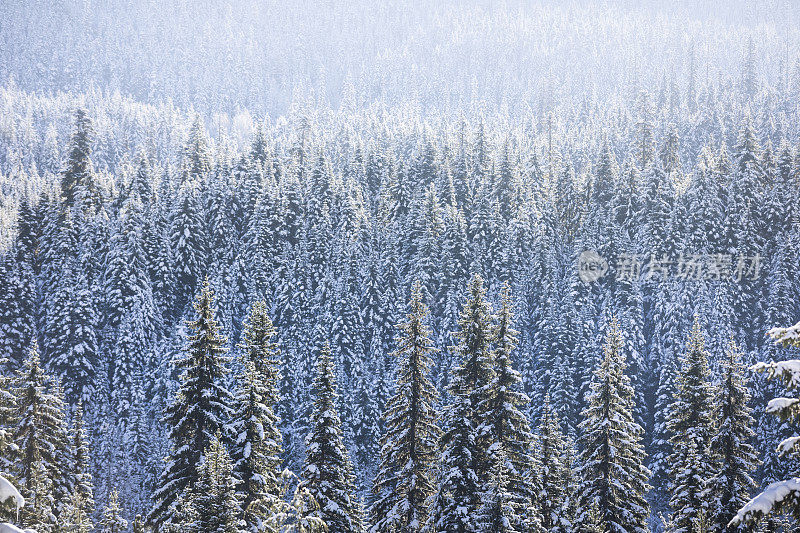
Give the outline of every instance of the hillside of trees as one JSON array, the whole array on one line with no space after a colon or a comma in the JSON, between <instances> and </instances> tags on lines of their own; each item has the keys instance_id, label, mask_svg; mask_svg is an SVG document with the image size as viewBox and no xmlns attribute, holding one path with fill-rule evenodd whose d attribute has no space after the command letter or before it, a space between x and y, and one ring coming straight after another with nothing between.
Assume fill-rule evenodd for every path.
<instances>
[{"instance_id":1,"label":"hillside of trees","mask_svg":"<svg viewBox=\"0 0 800 533\"><path fill-rule=\"evenodd\" d=\"M490 5L479 2L401 8L382 2L305 8L216 1L196 13L184 2L36 2L0 5L0 112L0 476L15 484L27 501L19 516L10 502L2 518L43 532L418 532L723 532L741 507L772 483L799 475L793 447L795 404L771 401L799 382L800 367L757 365L773 382L748 370L758 362L797 358L796 331L782 330L800 319L800 59L800 34L783 2L719 12L699 1L693 8L582 2ZM764 532L792 531L790 505L758 522ZM746 522L770 506L757 499ZM263 34L256 29L277 23L287 31ZM587 278L587 257L601 268Z\"/></svg>"}]
</instances>

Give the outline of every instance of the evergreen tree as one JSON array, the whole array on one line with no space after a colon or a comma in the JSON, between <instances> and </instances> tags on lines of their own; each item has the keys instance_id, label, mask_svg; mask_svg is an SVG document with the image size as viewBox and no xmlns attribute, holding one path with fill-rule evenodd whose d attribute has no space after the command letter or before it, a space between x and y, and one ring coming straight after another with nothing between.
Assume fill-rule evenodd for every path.
<instances>
[{"instance_id":1,"label":"evergreen tree","mask_svg":"<svg viewBox=\"0 0 800 533\"><path fill-rule=\"evenodd\" d=\"M455 336L459 343L453 348L461 363L454 371L451 391L453 395L463 397L468 403L468 414L475 433L475 448L471 449L472 467L481 480L486 480L492 461L488 450L493 445L492 424L489 419L489 408L491 404L491 385L496 379L493 360L496 335L491 306L487 300L483 280L478 274L474 275L467 288L468 298L462 309L458 323L459 329ZM505 345L499 349L507 353L514 343L510 321L511 317L509 307L505 325L501 326L505 336ZM497 412L496 423L500 423L501 414ZM504 379L514 379L507 374Z\"/></svg>"},{"instance_id":2,"label":"evergreen tree","mask_svg":"<svg viewBox=\"0 0 800 533\"><path fill-rule=\"evenodd\" d=\"M506 472L509 462L501 455L495 463L495 470L483 496L483 503L478 521L480 525L480 531L488 533L515 533L523 531L514 527L520 522L519 517L525 512L518 507L514 497L505 488L509 486Z\"/></svg>"},{"instance_id":3,"label":"evergreen tree","mask_svg":"<svg viewBox=\"0 0 800 533\"><path fill-rule=\"evenodd\" d=\"M92 476L89 470L90 451L83 419L83 406L79 404L73 415L72 436L72 454L69 475L73 486L69 506L75 525L79 527L81 531L91 531L94 527L90 518L94 510L94 498L92 480Z\"/></svg>"},{"instance_id":4,"label":"evergreen tree","mask_svg":"<svg viewBox=\"0 0 800 533\"><path fill-rule=\"evenodd\" d=\"M239 388L237 392L234 418L230 425L234 435L234 441L231 454L233 462L233 474L240 484L237 493L243 511L244 527L247 531L258 532L280 498L280 477L282 446L282 437L278 428L280 421L274 412L278 399L277 385L279 380L278 365L279 350L273 340L275 329L268 315L265 303L260 301L254 304L246 323L241 346L243 352L243 370L239 378Z\"/></svg>"},{"instance_id":5,"label":"evergreen tree","mask_svg":"<svg viewBox=\"0 0 800 533\"><path fill-rule=\"evenodd\" d=\"M741 363L741 351L732 339L728 347L724 364L722 379L713 413L715 423L718 429L711 439L711 449L717 456L719 467L708 483L708 490L711 501L709 514L710 520L710 531L726 531L728 522L735 516L738 509L748 501L755 486L751 473L755 470L758 461L754 449L750 443L754 434L752 428L754 421L749 412L748 403L750 398Z\"/></svg>"},{"instance_id":6,"label":"evergreen tree","mask_svg":"<svg viewBox=\"0 0 800 533\"><path fill-rule=\"evenodd\" d=\"M539 434L538 455L541 466L540 483L541 487L536 499L539 508L535 511L541 514L542 528L549 533L567 533L572 531L574 517L568 513L570 493L569 480L571 476L570 465L566 456L567 447L560 429L557 415L552 409L549 396L545 396L541 411L541 417L538 430Z\"/></svg>"},{"instance_id":7,"label":"evergreen tree","mask_svg":"<svg viewBox=\"0 0 800 533\"><path fill-rule=\"evenodd\" d=\"M222 442L219 430L209 444L204 454L204 460L197 483L191 488L193 503L197 511L198 519L198 530L207 533L239 533L247 530L240 527L243 523L241 518L242 512L235 490L235 481L233 477L231 460Z\"/></svg>"},{"instance_id":8,"label":"evergreen tree","mask_svg":"<svg viewBox=\"0 0 800 533\"><path fill-rule=\"evenodd\" d=\"M58 498L65 498L68 493L68 466L64 461L68 456L66 429L63 400L51 377L45 374L40 365L38 353L35 345L29 357L15 379L13 392L16 402L14 417L16 424L12 434L17 450L15 479L19 481L24 495L31 495L34 502L29 511L41 518L46 514L58 514Z\"/></svg>"},{"instance_id":9,"label":"evergreen tree","mask_svg":"<svg viewBox=\"0 0 800 533\"><path fill-rule=\"evenodd\" d=\"M518 514L508 516L512 523L509 527L521 531L526 529L527 514L523 511L526 503L533 498L534 489L529 483L525 473L531 468L532 435L527 417L519 408L528 406L530 400L521 390L521 376L512 366L512 354L518 342L518 333L513 327L513 315L510 285L504 283L501 293L501 307L494 333L494 340L496 347L492 355L493 379L490 383L488 396L484 408L487 418L483 425L478 428L478 438L489 443L488 449L491 463L495 472L500 474L505 485L499 489L511 499L511 509L515 509ZM501 459L508 464L496 466ZM490 483L497 483L499 479L493 479Z\"/></svg>"},{"instance_id":10,"label":"evergreen tree","mask_svg":"<svg viewBox=\"0 0 800 533\"><path fill-rule=\"evenodd\" d=\"M669 460L670 466L672 519L676 533L691 532L695 521L703 513L707 513L709 504L705 497L706 484L715 469L710 445L714 427L712 415L713 391L709 375L708 354L698 320L696 316L686 351L681 360L681 368L678 376L676 398L670 407L667 425L671 435L670 440L672 451Z\"/></svg>"},{"instance_id":11,"label":"evergreen tree","mask_svg":"<svg viewBox=\"0 0 800 533\"><path fill-rule=\"evenodd\" d=\"M321 518L327 526L330 533L345 533L358 532L362 530L360 505L356 498L351 462L342 439L341 421L337 411L338 398L336 380L329 346L327 344L321 349L317 362L317 372L313 387L315 398L311 421L312 428L306 440L306 455L301 484L302 489L307 491L319 507L310 515Z\"/></svg>"},{"instance_id":12,"label":"evergreen tree","mask_svg":"<svg viewBox=\"0 0 800 533\"><path fill-rule=\"evenodd\" d=\"M412 287L408 313L404 322L399 325L400 333L397 339L397 350L392 354L396 359L396 394L389 399L384 416L385 432L381 439L381 462L374 486L376 499L371 509L371 531L375 533L388 532L408 533L420 531L428 519L428 501L434 491L433 468L435 461L440 430L436 424L437 392L427 376L432 363L431 354L435 352L430 330L426 324L428 310L423 301L421 282L417 281Z\"/></svg>"},{"instance_id":13,"label":"evergreen tree","mask_svg":"<svg viewBox=\"0 0 800 533\"><path fill-rule=\"evenodd\" d=\"M97 202L99 193L95 179L91 161L92 147L92 137L94 132L91 121L87 115L86 109L78 108L75 112L75 121L71 139L71 146L67 162L61 178L61 193L66 206L70 208L77 204L83 208L90 208Z\"/></svg>"},{"instance_id":14,"label":"evergreen tree","mask_svg":"<svg viewBox=\"0 0 800 533\"><path fill-rule=\"evenodd\" d=\"M123 513L119 501L119 495L117 490L112 490L108 498L108 502L103 514L100 524L101 528L101 533L123 533L127 531L128 525L128 521L123 518Z\"/></svg>"},{"instance_id":15,"label":"evergreen tree","mask_svg":"<svg viewBox=\"0 0 800 533\"><path fill-rule=\"evenodd\" d=\"M66 390L66 400L72 405L82 402L88 404L92 402L97 380L99 361L99 342L96 331L97 323L97 313L85 267L82 261L69 259L64 266L62 275L58 282L57 290L48 313L47 342L47 368L61 380Z\"/></svg>"},{"instance_id":16,"label":"evergreen tree","mask_svg":"<svg viewBox=\"0 0 800 533\"><path fill-rule=\"evenodd\" d=\"M778 514L785 514L796 520L800 519L800 490L797 477L771 483L758 495L741 508L728 525L729 528L752 527L765 518L764 531L778 530ZM779 379L788 390L796 390L800 381L800 360L791 360L765 363L761 361L752 367L756 372L767 374L768 379ZM783 421L796 421L800 416L797 399L780 397L768 401L766 412L777 416ZM786 347L800 348L800 323L788 328L777 327L770 330L769 334L775 341ZM785 457L795 455L800 438L796 435L783 440L778 446L778 454Z\"/></svg>"},{"instance_id":17,"label":"evergreen tree","mask_svg":"<svg viewBox=\"0 0 800 533\"><path fill-rule=\"evenodd\" d=\"M478 531L480 527L477 518L481 506L480 495L490 469L489 447L492 441L487 438L479 438L478 430L487 422L486 410L489 386L494 378L492 366L493 336L491 310L485 296L482 277L475 275L468 285L469 297L462 310L459 321L460 330L455 334L459 344L453 349L460 358L459 366L454 370L450 387L453 402L448 406L445 416L447 429L441 439L440 477L430 520L432 529L450 533Z\"/></svg>"},{"instance_id":18,"label":"evergreen tree","mask_svg":"<svg viewBox=\"0 0 800 533\"><path fill-rule=\"evenodd\" d=\"M225 338L221 335L215 317L214 296L207 279L194 303L196 318L187 324L192 333L186 352L177 364L182 373L180 387L173 402L166 410L164 420L168 427L172 448L153 498L154 504L147 521L158 527L171 521L178 496L198 480L202 455L215 433L223 429L231 414L232 396L222 383L226 371L223 356L225 352Z\"/></svg>"},{"instance_id":19,"label":"evergreen tree","mask_svg":"<svg viewBox=\"0 0 800 533\"><path fill-rule=\"evenodd\" d=\"M624 372L626 367L626 356L623 352L622 337L617 319L613 316L608 328L603 359L595 372L587 407L583 412L584 421L580 424L581 464L581 507L584 514L578 517L579 522L588 522L588 512L595 504L602 522L609 532L646 532L649 510L645 497L649 473L643 465L644 451L641 441L643 430L633 419L634 391L629 378Z\"/></svg>"}]
</instances>

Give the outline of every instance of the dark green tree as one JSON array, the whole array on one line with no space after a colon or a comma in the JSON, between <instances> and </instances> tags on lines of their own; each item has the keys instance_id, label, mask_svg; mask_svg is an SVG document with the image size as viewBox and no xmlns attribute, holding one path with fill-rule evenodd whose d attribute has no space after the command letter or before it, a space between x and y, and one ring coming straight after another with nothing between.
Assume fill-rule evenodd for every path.
<instances>
[{"instance_id":1,"label":"dark green tree","mask_svg":"<svg viewBox=\"0 0 800 533\"><path fill-rule=\"evenodd\" d=\"M595 505L601 521L609 532L620 533L646 533L649 508L644 496L650 488L647 483L649 473L643 464L645 455L641 440L644 431L633 419L634 391L630 379L624 372L626 368L626 356L623 352L623 341L617 318L613 317L610 322L604 347L604 357L595 371L587 406L582 413L584 421L580 424L581 472L581 513L578 519L580 523L589 521L588 511Z\"/></svg>"},{"instance_id":2,"label":"dark green tree","mask_svg":"<svg viewBox=\"0 0 800 533\"><path fill-rule=\"evenodd\" d=\"M391 532L404 533L417 532L426 524L428 516L428 501L435 489L432 469L436 459L438 438L441 432L436 423L437 392L428 377L432 361L431 354L436 351L426 322L428 310L423 301L421 282L417 281L413 286L406 320L399 325L400 333L397 339L397 350L392 354L396 359L396 394L390 398L384 414L385 432L381 439L381 465L374 484L376 499L371 509L371 533Z\"/></svg>"},{"instance_id":3,"label":"dark green tree","mask_svg":"<svg viewBox=\"0 0 800 533\"><path fill-rule=\"evenodd\" d=\"M234 465L233 472L239 483L237 492L243 512L244 528L253 532L260 532L267 517L272 513L281 494L280 474L281 470L282 438L278 427L280 422L275 413L278 396L277 388L278 380L279 349L273 339L275 329L268 315L265 303L260 301L254 304L246 322L241 345L243 366L236 398L235 414L230 426L235 436L231 454Z\"/></svg>"},{"instance_id":4,"label":"dark green tree","mask_svg":"<svg viewBox=\"0 0 800 533\"><path fill-rule=\"evenodd\" d=\"M727 532L727 525L737 512L749 499L756 485L751 476L759 462L751 444L754 434L752 427L754 422L749 410L748 404L750 397L741 362L742 354L732 338L729 343L723 367L723 374L713 412L713 416L717 429L711 440L711 449L717 456L718 469L708 483L708 496L710 500L710 531Z\"/></svg>"},{"instance_id":5,"label":"dark green tree","mask_svg":"<svg viewBox=\"0 0 800 533\"><path fill-rule=\"evenodd\" d=\"M222 383L226 372L224 356L225 350L225 339L221 334L215 318L214 296L207 279L194 303L196 317L187 324L192 333L185 354L177 363L181 373L181 382L172 404L167 408L163 419L168 428L172 449L153 497L154 505L147 520L157 528L171 521L179 495L198 480L202 454L215 434L224 429L231 416L232 396Z\"/></svg>"},{"instance_id":6,"label":"dark green tree","mask_svg":"<svg viewBox=\"0 0 800 533\"><path fill-rule=\"evenodd\" d=\"M672 520L676 533L692 533L694 521L709 510L709 502L705 496L707 481L714 473L714 461L710 447L714 428L712 413L714 397L708 364L708 354L698 318L696 316L686 351L681 360L681 366L676 385L676 397L670 408L667 422L672 450L669 459L670 468Z\"/></svg>"},{"instance_id":7,"label":"dark green tree","mask_svg":"<svg viewBox=\"0 0 800 533\"><path fill-rule=\"evenodd\" d=\"M306 454L301 485L302 490L306 490L319 507L310 515L321 518L327 526L330 533L353 533L362 531L360 504L356 498L352 465L342 438L341 420L337 411L338 397L336 380L330 348L327 344L322 347L317 362L317 373L313 384L314 404L311 420L311 430L306 440Z\"/></svg>"}]
</instances>

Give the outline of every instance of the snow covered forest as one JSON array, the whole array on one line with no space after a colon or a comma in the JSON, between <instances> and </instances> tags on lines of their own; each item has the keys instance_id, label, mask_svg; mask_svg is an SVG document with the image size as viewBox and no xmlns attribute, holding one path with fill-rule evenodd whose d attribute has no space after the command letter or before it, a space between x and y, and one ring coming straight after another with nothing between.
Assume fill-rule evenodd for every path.
<instances>
[{"instance_id":1,"label":"snow covered forest","mask_svg":"<svg viewBox=\"0 0 800 533\"><path fill-rule=\"evenodd\" d=\"M792 0L570 1L207 0L1 0L0 5L0 523L0 532L207 533L315 532L570 533L797 531L800 518L800 400L782 397L800 386L800 290L800 6Z\"/></svg>"}]
</instances>

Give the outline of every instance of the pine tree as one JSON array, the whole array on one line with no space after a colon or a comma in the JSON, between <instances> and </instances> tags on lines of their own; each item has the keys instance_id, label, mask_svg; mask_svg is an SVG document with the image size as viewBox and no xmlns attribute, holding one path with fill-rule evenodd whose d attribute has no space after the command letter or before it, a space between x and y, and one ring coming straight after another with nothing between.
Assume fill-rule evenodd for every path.
<instances>
[{"instance_id":1,"label":"pine tree","mask_svg":"<svg viewBox=\"0 0 800 533\"><path fill-rule=\"evenodd\" d=\"M196 289L205 262L206 244L204 212L197 185L192 182L183 183L176 196L170 215L169 226L169 241L171 257L171 273L177 283L176 304L175 311L179 314L183 312L183 307L187 302Z\"/></svg>"},{"instance_id":2,"label":"pine tree","mask_svg":"<svg viewBox=\"0 0 800 533\"><path fill-rule=\"evenodd\" d=\"M235 490L235 481L233 477L231 460L222 442L219 430L209 444L204 454L204 460L197 483L190 489L193 495L193 501L198 517L198 530L204 533L237 533L248 531L240 527L244 524L241 519L242 511Z\"/></svg>"},{"instance_id":3,"label":"pine tree","mask_svg":"<svg viewBox=\"0 0 800 533\"><path fill-rule=\"evenodd\" d=\"M509 464L501 454L495 464L495 469L483 497L483 503L478 520L480 531L487 533L517 533L523 531L515 526L520 522L519 518L524 512L518 505L513 495L506 490L509 485L506 471Z\"/></svg>"},{"instance_id":4,"label":"pine tree","mask_svg":"<svg viewBox=\"0 0 800 533\"><path fill-rule=\"evenodd\" d=\"M280 498L280 477L282 446L282 437L278 428L280 421L275 413L278 396L277 387L279 379L278 366L279 349L273 339L276 331L267 313L267 306L262 300L254 304L246 323L240 347L243 351L243 370L240 376L234 417L230 425L235 437L231 453L234 476L240 482L237 492L244 515L245 530L258 532Z\"/></svg>"},{"instance_id":5,"label":"pine tree","mask_svg":"<svg viewBox=\"0 0 800 533\"><path fill-rule=\"evenodd\" d=\"M516 510L517 514L509 516L512 529L521 531L525 529L526 513L522 512L526 502L532 501L534 489L527 482L526 473L531 467L532 442L533 438L527 417L519 408L528 406L530 400L521 390L521 376L512 366L512 354L518 342L518 333L513 327L513 315L510 285L504 283L501 293L501 307L494 333L496 348L492 354L493 378L489 385L489 393L483 409L486 413L486 421L478 429L478 438L489 443L488 449L491 463L495 472L502 471L502 479L506 484L499 488L512 500L511 508ZM497 462L502 459L508 463L501 467L497 466ZM491 483L498 483L495 478Z\"/></svg>"},{"instance_id":6,"label":"pine tree","mask_svg":"<svg viewBox=\"0 0 800 533\"><path fill-rule=\"evenodd\" d=\"M187 324L192 332L186 352L177 363L182 372L180 387L173 402L167 409L163 420L167 424L172 447L167 463L153 497L154 505L147 520L156 527L171 521L179 494L196 482L199 476L198 468L203 453L216 432L222 430L231 415L232 396L222 383L226 370L223 355L225 351L225 338L221 335L215 317L214 296L207 279L194 303L196 318Z\"/></svg>"},{"instance_id":7,"label":"pine tree","mask_svg":"<svg viewBox=\"0 0 800 533\"><path fill-rule=\"evenodd\" d=\"M536 502L539 507L536 511L540 514L544 531L551 533L566 533L572 531L572 523L573 517L567 512L569 501L569 485L568 480L571 476L570 470L571 466L567 461L566 452L567 448L559 424L557 415L552 409L549 396L546 396L541 409L541 417L538 429L539 435L538 454L541 471L539 482L541 486Z\"/></svg>"},{"instance_id":8,"label":"pine tree","mask_svg":"<svg viewBox=\"0 0 800 533\"><path fill-rule=\"evenodd\" d=\"M722 380L713 414L717 430L711 440L711 449L717 455L719 468L708 483L708 490L711 501L709 514L710 520L710 531L726 531L728 522L735 516L738 509L748 501L755 486L751 473L755 470L758 460L751 444L754 434L752 428L754 421L749 412L748 403L750 398L741 363L742 354L732 338L728 347L723 369Z\"/></svg>"},{"instance_id":9,"label":"pine tree","mask_svg":"<svg viewBox=\"0 0 800 533\"><path fill-rule=\"evenodd\" d=\"M311 422L312 428L306 440L306 455L301 484L302 489L307 491L320 508L311 514L320 518L327 524L329 533L348 533L362 531L359 503L356 499L351 460L343 443L340 417L337 413L338 393L330 349L327 344L321 349L317 362L317 373L313 386L315 397Z\"/></svg>"},{"instance_id":10,"label":"pine tree","mask_svg":"<svg viewBox=\"0 0 800 533\"><path fill-rule=\"evenodd\" d=\"M56 502L53 492L53 483L47 470L41 461L35 461L29 468L29 473L26 482L26 504L22 509L19 519L25 526L42 533L53 533L56 528Z\"/></svg>"},{"instance_id":11,"label":"pine tree","mask_svg":"<svg viewBox=\"0 0 800 533\"><path fill-rule=\"evenodd\" d=\"M448 406L445 416L447 430L443 434L440 445L443 451L440 461L440 477L430 519L431 529L450 533L478 531L480 526L476 519L481 506L480 494L487 480L490 469L489 447L492 442L487 438L479 438L478 430L488 419L485 411L488 398L489 385L494 378L492 366L493 329L490 305L486 300L482 277L475 275L468 285L469 297L462 310L459 321L460 330L455 334L459 344L453 349L460 358L460 364L453 372L450 388L452 403Z\"/></svg>"},{"instance_id":12,"label":"pine tree","mask_svg":"<svg viewBox=\"0 0 800 533\"><path fill-rule=\"evenodd\" d=\"M483 428L490 428L489 415L491 384L495 381L494 360L495 329L491 306L487 300L483 279L476 273L468 285L468 298L462 309L459 320L459 330L455 335L459 344L453 348L460 360L460 366L454 370L452 393L467 399L469 417L475 432L475 447L471 452L473 469L481 480L488 479L487 475L491 470L491 458L488 451L494 441L490 430L483 434ZM500 349L508 351L513 344L512 338L514 333L510 328L510 308L505 327L506 345Z\"/></svg>"},{"instance_id":13,"label":"pine tree","mask_svg":"<svg viewBox=\"0 0 800 533\"><path fill-rule=\"evenodd\" d=\"M707 480L713 475L714 465L710 447L713 430L712 408L713 402L713 391L709 376L708 355L698 320L696 316L686 351L681 360L681 367L677 382L676 400L671 405L667 425L671 435L672 452L669 461L670 465L671 493L670 505L676 533L690 532L696 519L704 512L708 511L708 502L704 496Z\"/></svg>"},{"instance_id":14,"label":"pine tree","mask_svg":"<svg viewBox=\"0 0 800 533\"><path fill-rule=\"evenodd\" d=\"M66 390L66 399L71 406L81 402L88 404L92 402L99 364L99 344L96 331L97 323L97 313L85 267L82 261L74 259L66 262L47 316L47 368L61 380Z\"/></svg>"},{"instance_id":15,"label":"pine tree","mask_svg":"<svg viewBox=\"0 0 800 533\"><path fill-rule=\"evenodd\" d=\"M71 139L71 146L66 166L63 172L61 182L61 193L67 207L78 205L83 208L91 208L98 200L98 192L91 161L93 127L85 109L79 108L75 112L75 123Z\"/></svg>"},{"instance_id":16,"label":"pine tree","mask_svg":"<svg viewBox=\"0 0 800 533\"><path fill-rule=\"evenodd\" d=\"M426 324L428 310L423 301L421 282L417 281L412 287L408 313L404 322L399 325L400 333L397 339L397 350L392 354L396 359L396 394L389 399L384 416L385 432L381 439L381 462L374 486L376 499L371 509L371 532L417 532L426 524L428 516L427 503L434 491L433 466L435 461L440 430L436 424L436 391L428 376L432 362L431 354L435 352L430 330Z\"/></svg>"},{"instance_id":17,"label":"pine tree","mask_svg":"<svg viewBox=\"0 0 800 533\"><path fill-rule=\"evenodd\" d=\"M35 506L44 504L44 499L65 496L68 492L66 488L69 466L62 461L68 454L66 448L67 441L63 399L54 385L51 377L45 374L40 365L38 351L34 345L29 357L15 379L13 393L16 400L16 407L14 415L16 426L13 431L13 440L17 447L17 471L14 476L20 483L22 490L36 495L39 501L35 504L32 512L40 512L44 508ZM59 511L54 500L49 508L52 513Z\"/></svg>"},{"instance_id":18,"label":"pine tree","mask_svg":"<svg viewBox=\"0 0 800 533\"><path fill-rule=\"evenodd\" d=\"M262 524L272 511L278 497L278 478L281 461L281 437L277 427L278 420L273 411L275 395L274 384L270 391L252 361L247 360L239 379L240 384L236 399L236 411L230 427L236 436L233 449L234 471L239 487L237 494L241 502L246 531L260 532Z\"/></svg>"},{"instance_id":19,"label":"pine tree","mask_svg":"<svg viewBox=\"0 0 800 533\"><path fill-rule=\"evenodd\" d=\"M578 517L580 522L588 521L586 514L595 503L602 522L609 532L623 533L646 532L649 510L645 497L649 473L643 465L644 451L641 441L643 430L633 419L634 391L629 378L624 372L626 367L626 356L623 351L622 336L617 319L613 317L609 325L604 350L604 358L595 372L587 407L582 413L584 420L580 425L581 463L581 505L584 515Z\"/></svg>"},{"instance_id":20,"label":"pine tree","mask_svg":"<svg viewBox=\"0 0 800 533\"><path fill-rule=\"evenodd\" d=\"M70 513L73 518L73 524L78 527L77 531L91 531L94 527L90 518L94 511L94 497L92 481L92 476L89 469L90 452L83 420L83 407L79 404L73 415L72 436L72 459L69 472L73 487L69 504Z\"/></svg>"},{"instance_id":21,"label":"pine tree","mask_svg":"<svg viewBox=\"0 0 800 533\"><path fill-rule=\"evenodd\" d=\"M128 521L123 518L123 514L119 501L119 496L118 492L115 488L109 495L108 502L104 511L102 519L100 523L101 529L101 533L123 533L127 531L128 525Z\"/></svg>"},{"instance_id":22,"label":"pine tree","mask_svg":"<svg viewBox=\"0 0 800 533\"><path fill-rule=\"evenodd\" d=\"M800 519L800 489L797 476L792 478L771 483L760 493L740 509L728 525L729 528L753 527L760 521L765 520L765 530L772 531L777 529L779 514L789 515L796 520ZM767 379L779 379L788 390L796 390L800 381L800 360L795 359L768 363L760 362L752 367L755 372L767 374ZM768 401L766 412L777 416L784 421L796 421L800 416L798 409L799 399L780 397ZM768 332L775 342L787 347L800 348L800 323L786 328L779 327L773 328ZM800 437L793 436L783 440L778 446L778 454L784 457L796 454Z\"/></svg>"}]
</instances>

